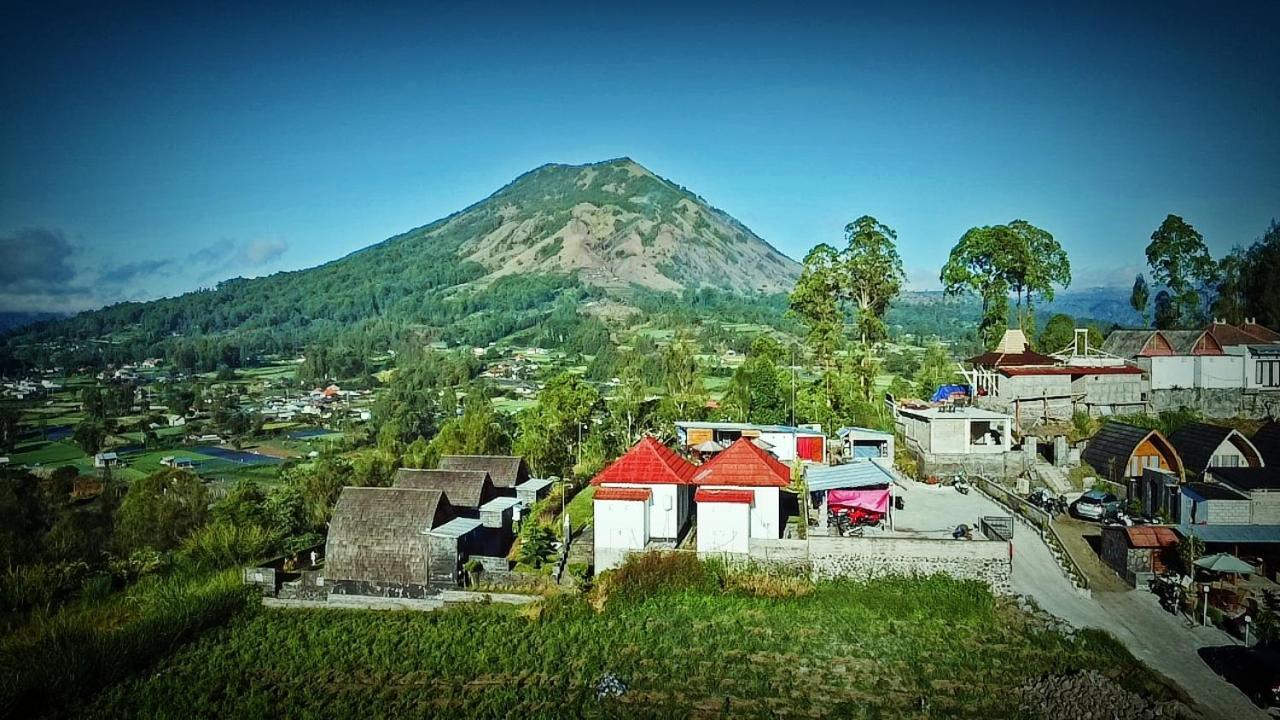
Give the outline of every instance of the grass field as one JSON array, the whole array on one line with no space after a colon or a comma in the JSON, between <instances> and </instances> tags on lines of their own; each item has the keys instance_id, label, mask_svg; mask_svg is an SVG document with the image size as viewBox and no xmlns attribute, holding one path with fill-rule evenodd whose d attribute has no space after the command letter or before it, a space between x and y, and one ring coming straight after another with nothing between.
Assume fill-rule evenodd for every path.
<instances>
[{"instance_id":1,"label":"grass field","mask_svg":"<svg viewBox=\"0 0 1280 720\"><path fill-rule=\"evenodd\" d=\"M69 442L37 442L20 445L15 453L9 456L12 464L17 465L30 464L37 465L63 464L86 456L80 448Z\"/></svg>"},{"instance_id":2,"label":"grass field","mask_svg":"<svg viewBox=\"0 0 1280 720\"><path fill-rule=\"evenodd\" d=\"M577 493L569 502L564 510L570 518L572 532L574 536L588 523L592 521L594 510L593 503L596 487L589 485ZM563 535L561 522L556 522L555 526L558 535Z\"/></svg>"},{"instance_id":3,"label":"grass field","mask_svg":"<svg viewBox=\"0 0 1280 720\"><path fill-rule=\"evenodd\" d=\"M106 691L86 711L86 717L177 717L197 707L201 717L328 717L363 716L374 707L378 716L477 718L536 717L863 717L868 718L1019 717L1012 694L1028 678L1094 669L1143 694L1166 699L1174 693L1108 635L1086 630L1070 638L1038 627L1009 604L996 601L983 586L940 577L799 585L764 578L723 587L698 575L681 586L664 576L656 587L610 596L599 611L580 595L561 596L534 607L478 605L430 613L323 610L253 610L143 673ZM628 689L619 698L598 700L593 688L607 672L616 675Z\"/></svg>"}]
</instances>

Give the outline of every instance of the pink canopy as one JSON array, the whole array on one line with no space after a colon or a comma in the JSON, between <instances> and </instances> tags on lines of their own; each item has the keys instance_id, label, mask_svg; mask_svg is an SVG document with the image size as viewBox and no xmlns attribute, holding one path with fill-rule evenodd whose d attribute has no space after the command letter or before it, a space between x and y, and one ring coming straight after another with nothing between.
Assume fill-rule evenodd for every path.
<instances>
[{"instance_id":1,"label":"pink canopy","mask_svg":"<svg viewBox=\"0 0 1280 720\"><path fill-rule=\"evenodd\" d=\"M836 489L828 491L827 498L828 507L857 507L881 513L887 513L890 502L890 492L888 488L882 489L860 490Z\"/></svg>"}]
</instances>

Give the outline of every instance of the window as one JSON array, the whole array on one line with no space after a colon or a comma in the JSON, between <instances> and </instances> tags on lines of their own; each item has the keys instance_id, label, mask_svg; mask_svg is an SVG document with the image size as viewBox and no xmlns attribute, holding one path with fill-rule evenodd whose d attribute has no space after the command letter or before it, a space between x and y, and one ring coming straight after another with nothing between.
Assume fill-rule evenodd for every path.
<instances>
[{"instance_id":1,"label":"window","mask_svg":"<svg viewBox=\"0 0 1280 720\"><path fill-rule=\"evenodd\" d=\"M1237 455L1228 454L1226 455L1214 455L1209 463L1211 467L1240 467L1241 456Z\"/></svg>"},{"instance_id":2,"label":"window","mask_svg":"<svg viewBox=\"0 0 1280 720\"><path fill-rule=\"evenodd\" d=\"M1255 380L1257 385L1267 387L1280 387L1280 360L1262 360L1255 362Z\"/></svg>"}]
</instances>

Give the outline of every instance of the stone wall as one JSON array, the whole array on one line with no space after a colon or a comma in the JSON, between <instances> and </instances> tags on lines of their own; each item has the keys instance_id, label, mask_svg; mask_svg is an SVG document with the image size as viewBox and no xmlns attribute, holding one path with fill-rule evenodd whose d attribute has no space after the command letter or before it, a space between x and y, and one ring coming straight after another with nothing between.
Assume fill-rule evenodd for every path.
<instances>
[{"instance_id":1,"label":"stone wall","mask_svg":"<svg viewBox=\"0 0 1280 720\"><path fill-rule=\"evenodd\" d=\"M1000 594L1011 594L1010 574L1012 569L1008 542L982 540L964 541L898 537L855 538L812 537L806 540L750 540L750 555L703 554L702 557L714 556L732 562L751 562L786 566L806 570L816 579L846 578L867 579L889 576L920 576L941 573L960 579L981 581Z\"/></svg>"},{"instance_id":2,"label":"stone wall","mask_svg":"<svg viewBox=\"0 0 1280 720\"><path fill-rule=\"evenodd\" d=\"M1011 594L1011 561L1009 544L1005 542L979 540L967 541L903 538L812 538L809 542L809 558L814 576L820 578L846 577L867 579L892 575L927 575L942 573L961 579L977 580L986 584L996 593Z\"/></svg>"},{"instance_id":3,"label":"stone wall","mask_svg":"<svg viewBox=\"0 0 1280 720\"><path fill-rule=\"evenodd\" d=\"M911 449L918 462L921 475L925 477L932 475L942 478L955 475L962 471L968 475L979 475L996 479L1012 479L1021 475L1029 464L1027 455L1020 451L1012 451L1003 453L984 455L923 453L916 446Z\"/></svg>"},{"instance_id":4,"label":"stone wall","mask_svg":"<svg viewBox=\"0 0 1280 720\"><path fill-rule=\"evenodd\" d=\"M1216 388L1176 388L1151 390L1151 411L1176 410L1183 407L1199 410L1207 418L1238 418L1263 419L1270 416L1280 416L1280 392Z\"/></svg>"}]
</instances>

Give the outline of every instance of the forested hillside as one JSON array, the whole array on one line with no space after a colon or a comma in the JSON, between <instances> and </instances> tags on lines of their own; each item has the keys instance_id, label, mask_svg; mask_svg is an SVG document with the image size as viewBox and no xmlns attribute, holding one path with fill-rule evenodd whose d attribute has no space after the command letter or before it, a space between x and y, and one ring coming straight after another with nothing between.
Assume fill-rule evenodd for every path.
<instances>
[{"instance_id":1,"label":"forested hillside","mask_svg":"<svg viewBox=\"0 0 1280 720\"><path fill-rule=\"evenodd\" d=\"M230 279L211 288L157 301L125 303L20 330L8 338L9 356L26 361L46 360L53 354L71 364L89 357L124 360L164 354L183 368L207 370L223 364L236 368L254 356L291 353L312 344L341 345L363 356L386 350L407 339L483 345L545 322L560 301L578 308L604 298L642 311L722 305L729 319L760 320L762 297L790 290L798 266L725 213L626 158L586 166L546 165L522 176L488 198L453 215L314 268L251 279ZM583 332L598 336L602 321L586 313L560 313L561 325L550 329L561 343ZM780 322L782 306L764 299L764 314ZM722 303L725 293L744 297L741 303Z\"/></svg>"}]
</instances>

